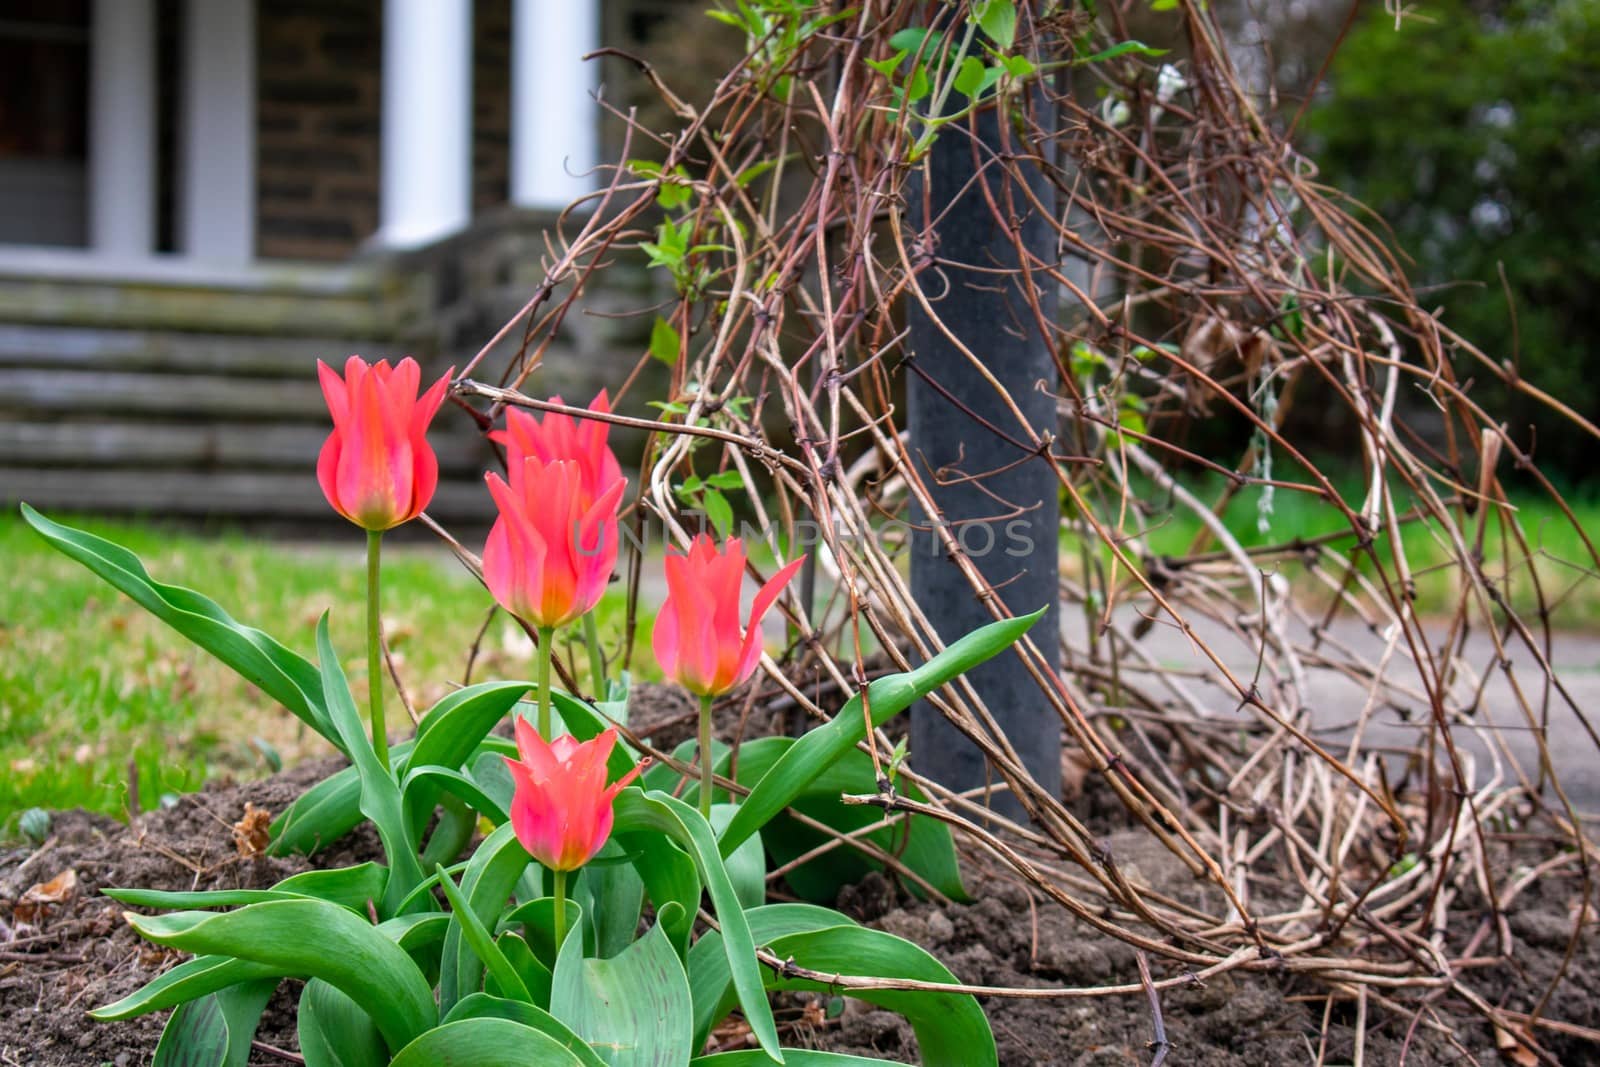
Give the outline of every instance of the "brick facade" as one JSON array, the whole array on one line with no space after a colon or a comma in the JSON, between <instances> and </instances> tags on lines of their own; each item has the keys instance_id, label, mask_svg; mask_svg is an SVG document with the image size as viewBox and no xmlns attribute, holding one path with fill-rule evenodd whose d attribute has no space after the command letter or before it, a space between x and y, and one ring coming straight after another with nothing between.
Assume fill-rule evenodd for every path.
<instances>
[{"instance_id":1,"label":"brick facade","mask_svg":"<svg viewBox=\"0 0 1600 1067\"><path fill-rule=\"evenodd\" d=\"M258 254L264 258L340 260L351 257L378 228L379 218L383 0L260 0L257 24L258 56ZM506 201L508 185L510 88L510 0L477 0L474 6L474 53L473 210L478 213Z\"/></svg>"},{"instance_id":2,"label":"brick facade","mask_svg":"<svg viewBox=\"0 0 1600 1067\"><path fill-rule=\"evenodd\" d=\"M379 122L381 92L382 0L259 3L256 37L258 41L258 254L267 258L344 259L378 228Z\"/></svg>"},{"instance_id":3,"label":"brick facade","mask_svg":"<svg viewBox=\"0 0 1600 1067\"><path fill-rule=\"evenodd\" d=\"M474 0L473 100L474 122L473 139L472 206L475 215L507 203L509 196L511 105L511 0Z\"/></svg>"}]
</instances>

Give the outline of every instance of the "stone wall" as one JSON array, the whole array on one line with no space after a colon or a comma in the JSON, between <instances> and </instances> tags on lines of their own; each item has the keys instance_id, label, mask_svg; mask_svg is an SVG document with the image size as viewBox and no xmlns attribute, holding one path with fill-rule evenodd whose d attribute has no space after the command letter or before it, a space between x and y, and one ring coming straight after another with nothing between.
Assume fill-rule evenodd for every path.
<instances>
[{"instance_id":1,"label":"stone wall","mask_svg":"<svg viewBox=\"0 0 1600 1067\"><path fill-rule=\"evenodd\" d=\"M378 226L380 100L381 96L382 0L276 0L258 5L258 254L268 258L347 259Z\"/></svg>"},{"instance_id":2,"label":"stone wall","mask_svg":"<svg viewBox=\"0 0 1600 1067\"><path fill-rule=\"evenodd\" d=\"M472 209L475 215L507 203L509 198L510 121L511 101L511 0L474 0L473 103L474 122L473 137Z\"/></svg>"},{"instance_id":3,"label":"stone wall","mask_svg":"<svg viewBox=\"0 0 1600 1067\"><path fill-rule=\"evenodd\" d=\"M379 226L383 0L263 0L258 6L258 254L265 258L343 260L355 254ZM510 92L510 0L477 0L474 6L473 104L474 108L472 201L476 213L505 203L508 189Z\"/></svg>"}]
</instances>

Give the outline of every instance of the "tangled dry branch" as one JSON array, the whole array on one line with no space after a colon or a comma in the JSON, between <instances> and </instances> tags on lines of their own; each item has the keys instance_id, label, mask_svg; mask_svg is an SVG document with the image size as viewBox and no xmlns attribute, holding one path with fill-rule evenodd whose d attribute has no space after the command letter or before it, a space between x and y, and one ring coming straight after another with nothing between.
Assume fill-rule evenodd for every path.
<instances>
[{"instance_id":1,"label":"tangled dry branch","mask_svg":"<svg viewBox=\"0 0 1600 1067\"><path fill-rule=\"evenodd\" d=\"M1083 921L1197 977L1239 969L1287 971L1428 1023L1429 1003L1457 996L1539 1057L1532 1029L1555 982L1525 1015L1499 1010L1471 978L1482 957L1509 953L1506 909L1535 880L1561 871L1590 899L1594 848L1552 768L1545 727L1561 715L1595 731L1551 667L1551 609L1572 573L1553 568L1508 501L1501 476L1513 470L1551 495L1588 551L1578 575L1600 568L1600 555L1549 483L1475 402L1463 380L1486 375L1548 403L1551 419L1576 417L1436 320L1410 290L1395 255L1337 198L1245 90L1203 5L1183 5L1189 59L1176 92L1138 55L1089 56L1096 35L1126 39L1113 4L1100 25L1021 13L1013 52L1029 62L994 82L986 106L1003 108L1002 151L987 146L945 93L896 97L895 35L923 17L949 32L919 37L937 90L968 7L869 0L837 20L788 4L701 106L688 104L646 70L681 125L665 134L624 113L630 149L658 166L622 165L549 239L546 283L467 367L453 395L486 424L507 404L551 408L521 392L597 275L659 234L664 202L683 251L664 260L674 283L655 308L679 350L662 418L603 417L649 433L639 504L680 544L690 536L679 489L687 473L735 472L776 554L804 520L823 531L823 596L810 612L788 603L793 645L766 666L763 698L826 717L808 677L843 695L859 689L865 647L903 669L940 647L905 578L904 544L884 533L911 513L939 516L932 484L896 412L913 353L905 349L908 306L937 321L949 287L935 234L917 230L909 201L931 137L971 144L988 208L1010 232L1045 208L1033 193L1041 175L1055 192L1052 257L1017 244L1021 271L993 270L1016 315L993 328L1041 335L1056 358L1056 424L1022 419L970 429L1006 435L1025 462L1050 465L1062 494L1062 671L1047 670L1035 643L1020 648L1076 759L1208 887L1195 904L1131 879L1072 808L1033 780L970 686L947 687L935 703L988 757L996 784L1021 800L1030 824L1004 824L981 801L905 772L931 799L863 795L893 820L913 811L951 823L961 839ZM1341 518L1343 533L1245 546L1220 516L1246 493L1269 530L1273 503L1297 495ZM1350 500L1290 430L1296 404L1333 412L1359 449L1364 493ZM1183 553L1156 553L1152 536L1184 512L1197 532ZM990 593L959 540L941 526L944 547L981 595ZM1445 589L1445 617L1418 617L1419 582ZM1209 425L1236 426L1232 444L1185 444ZM1054 992L1053 996L1138 995L1149 983ZM520 337L515 358L492 367L501 342ZM1406 547L1421 544L1435 561L1420 569ZM1590 914L1578 908L1567 959ZM1421 709L1397 726L1390 709Z\"/></svg>"}]
</instances>

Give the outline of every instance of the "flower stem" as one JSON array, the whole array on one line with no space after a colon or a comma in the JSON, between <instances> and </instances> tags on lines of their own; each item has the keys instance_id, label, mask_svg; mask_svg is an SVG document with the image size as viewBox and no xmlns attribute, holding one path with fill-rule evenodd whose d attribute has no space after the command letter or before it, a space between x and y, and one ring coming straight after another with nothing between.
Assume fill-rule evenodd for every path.
<instances>
[{"instance_id":1,"label":"flower stem","mask_svg":"<svg viewBox=\"0 0 1600 1067\"><path fill-rule=\"evenodd\" d=\"M701 701L699 725L699 756L701 764L701 784L699 794L699 811L709 820L712 800L713 784L713 760L711 743L712 727L712 696L702 696Z\"/></svg>"},{"instance_id":2,"label":"flower stem","mask_svg":"<svg viewBox=\"0 0 1600 1067\"><path fill-rule=\"evenodd\" d=\"M369 683L369 712L373 750L381 766L386 770L390 767L383 704L383 677L384 669L381 639L380 586L380 564L382 531L369 531L367 543L367 656Z\"/></svg>"},{"instance_id":3,"label":"flower stem","mask_svg":"<svg viewBox=\"0 0 1600 1067\"><path fill-rule=\"evenodd\" d=\"M553 627L540 627L538 631L539 661L537 682L538 686L538 732L547 742L552 740L551 727L551 719L550 678L553 653Z\"/></svg>"},{"instance_id":4,"label":"flower stem","mask_svg":"<svg viewBox=\"0 0 1600 1067\"><path fill-rule=\"evenodd\" d=\"M593 701L600 702L607 699L604 659L601 655L597 624L593 611L583 615L584 632L590 668Z\"/></svg>"},{"instance_id":5,"label":"flower stem","mask_svg":"<svg viewBox=\"0 0 1600 1067\"><path fill-rule=\"evenodd\" d=\"M554 902L554 925L556 950L559 955L566 933L566 895L567 871L563 870L553 870L554 880L553 896Z\"/></svg>"}]
</instances>

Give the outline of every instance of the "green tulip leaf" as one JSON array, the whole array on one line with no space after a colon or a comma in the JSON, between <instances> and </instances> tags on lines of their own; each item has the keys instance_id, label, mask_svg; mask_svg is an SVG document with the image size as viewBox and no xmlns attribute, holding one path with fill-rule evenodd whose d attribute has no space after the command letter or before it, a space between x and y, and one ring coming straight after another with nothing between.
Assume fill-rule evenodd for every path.
<instances>
[{"instance_id":1,"label":"green tulip leaf","mask_svg":"<svg viewBox=\"0 0 1600 1067\"><path fill-rule=\"evenodd\" d=\"M470 686L446 695L425 714L418 726L415 743L404 764L405 771L424 766L438 766L456 770L468 761L484 738L529 689L524 683L488 682ZM413 836L419 836L431 813L442 782L427 777L412 779L408 774L403 788Z\"/></svg>"},{"instance_id":2,"label":"green tulip leaf","mask_svg":"<svg viewBox=\"0 0 1600 1067\"><path fill-rule=\"evenodd\" d=\"M535 1006L549 1005L552 980L550 968L534 951L524 936L508 930L495 938L495 945L518 975L529 996L518 1000L513 991L502 988L491 971L485 978L485 989L497 997L520 1003L525 1002Z\"/></svg>"},{"instance_id":3,"label":"green tulip leaf","mask_svg":"<svg viewBox=\"0 0 1600 1067\"><path fill-rule=\"evenodd\" d=\"M502 805L498 799L486 792L475 779L456 769L435 765L421 765L408 768L402 784L402 791L409 802L414 795L413 788L416 783L424 781L461 799L471 810L498 825L509 821L508 809Z\"/></svg>"},{"instance_id":4,"label":"green tulip leaf","mask_svg":"<svg viewBox=\"0 0 1600 1067\"><path fill-rule=\"evenodd\" d=\"M615 677L607 678L606 683L607 691L603 699L597 699L594 706L604 716L617 723L626 724L629 720L629 698L633 681L628 671L623 670Z\"/></svg>"},{"instance_id":5,"label":"green tulip leaf","mask_svg":"<svg viewBox=\"0 0 1600 1067\"><path fill-rule=\"evenodd\" d=\"M284 972L270 965L219 955L202 955L173 967L122 999L88 1012L91 1017L101 1021L119 1021L193 1001L236 985L262 979L281 977Z\"/></svg>"},{"instance_id":6,"label":"green tulip leaf","mask_svg":"<svg viewBox=\"0 0 1600 1067\"><path fill-rule=\"evenodd\" d=\"M897 858L939 892L954 900L967 900L952 834L946 824L924 816L904 816L901 823L865 834L864 839ZM845 834L883 821L884 813L877 808L841 803L840 794L870 793L877 790L871 756L852 747L821 771L788 806ZM870 871L883 869L882 863L845 844L785 873L790 888L802 898L820 903L833 902L842 886L859 882ZM763 828L760 835L777 868L828 841L824 834L780 814ZM794 738L766 737L746 742L740 749L736 780L753 788L797 742ZM925 793L909 782L900 782L898 789L913 800L926 800ZM902 878L903 884L918 897L927 897L926 889L914 879Z\"/></svg>"},{"instance_id":7,"label":"green tulip leaf","mask_svg":"<svg viewBox=\"0 0 1600 1067\"><path fill-rule=\"evenodd\" d=\"M788 1067L880 1067L889 1062L880 1058L801 1049L785 1049L785 1056ZM770 1067L770 1060L759 1050L742 1050L698 1057L689 1061L689 1067Z\"/></svg>"},{"instance_id":8,"label":"green tulip leaf","mask_svg":"<svg viewBox=\"0 0 1600 1067\"><path fill-rule=\"evenodd\" d=\"M266 634L232 619L220 606L195 591L155 581L134 553L103 538L54 522L25 503L20 506L24 519L56 549L73 558L255 685L336 746L344 749L341 739L321 701L321 683L316 667Z\"/></svg>"},{"instance_id":9,"label":"green tulip leaf","mask_svg":"<svg viewBox=\"0 0 1600 1067\"><path fill-rule=\"evenodd\" d=\"M328 616L325 612L317 626L317 645L323 684L323 694L329 714L360 777L360 809L374 824L389 862L390 873L379 912L386 917L392 915L400 902L424 877L417 853L408 834L402 795L393 773L382 766L370 745L345 676L333 648L329 634Z\"/></svg>"},{"instance_id":10,"label":"green tulip leaf","mask_svg":"<svg viewBox=\"0 0 1600 1067\"><path fill-rule=\"evenodd\" d=\"M606 1067L605 1061L567 1026L548 1012L536 1006L479 992L464 998L442 1022L446 1025L460 1020L478 1018L494 1018L510 1020L544 1033L556 1040L575 1055L585 1067Z\"/></svg>"},{"instance_id":11,"label":"green tulip leaf","mask_svg":"<svg viewBox=\"0 0 1600 1067\"><path fill-rule=\"evenodd\" d=\"M714 1025L737 1004L721 934L712 930L699 939L689 953L687 967L694 1005L695 1048L703 1047ZM762 945L789 934L853 925L853 921L835 910L804 904L781 903L748 909L745 914L754 943Z\"/></svg>"},{"instance_id":12,"label":"green tulip leaf","mask_svg":"<svg viewBox=\"0 0 1600 1067\"><path fill-rule=\"evenodd\" d=\"M274 966L221 955L202 955L173 967L128 996L112 1004L90 1011L91 1017L104 1021L117 1021L181 1004L234 985L262 978L282 976L285 972ZM409 954L414 954L443 939L449 916L435 913L409 915L380 924L377 929Z\"/></svg>"},{"instance_id":13,"label":"green tulip leaf","mask_svg":"<svg viewBox=\"0 0 1600 1067\"><path fill-rule=\"evenodd\" d=\"M616 840L606 842L594 861L583 869L573 891L574 898L584 903L586 915L590 916L597 954L603 957L614 956L632 943L637 933L645 892L644 882L634 866L626 862L603 862L627 858L627 852Z\"/></svg>"},{"instance_id":14,"label":"green tulip leaf","mask_svg":"<svg viewBox=\"0 0 1600 1067\"><path fill-rule=\"evenodd\" d=\"M807 785L866 736L861 695L854 695L831 721L815 727L793 745L751 791L720 838L720 850L725 857L807 790ZM1043 609L1032 614L998 621L971 632L913 671L882 677L870 683L867 692L874 729L931 692L1012 645L1044 614Z\"/></svg>"},{"instance_id":15,"label":"green tulip leaf","mask_svg":"<svg viewBox=\"0 0 1600 1067\"><path fill-rule=\"evenodd\" d=\"M202 909L240 906L274 900L321 899L365 915L368 902L381 899L387 881L387 868L371 862L345 868L306 871L283 880L268 890L221 890L188 892L139 889L105 889L102 894L127 905L156 909Z\"/></svg>"},{"instance_id":16,"label":"green tulip leaf","mask_svg":"<svg viewBox=\"0 0 1600 1067\"><path fill-rule=\"evenodd\" d=\"M514 793L514 782L509 769L500 755L491 751L480 751L472 763L469 776L494 808L480 813L493 820L493 810L509 813Z\"/></svg>"},{"instance_id":17,"label":"green tulip leaf","mask_svg":"<svg viewBox=\"0 0 1600 1067\"><path fill-rule=\"evenodd\" d=\"M485 929L493 929L531 859L516 838L511 824L505 823L484 839L468 862L460 878L459 892L467 907ZM440 1010L447 1012L462 998L482 990L484 963L466 939L462 922L453 920L445 939L439 983Z\"/></svg>"},{"instance_id":18,"label":"green tulip leaf","mask_svg":"<svg viewBox=\"0 0 1600 1067\"><path fill-rule=\"evenodd\" d=\"M775 1061L783 1062L775 1025L743 909L723 863L711 827L697 810L662 792L645 792L631 787L621 792L615 802L615 824L619 832L652 831L664 834L691 854L720 924L733 984L748 1024L762 1049Z\"/></svg>"},{"instance_id":19,"label":"green tulip leaf","mask_svg":"<svg viewBox=\"0 0 1600 1067\"><path fill-rule=\"evenodd\" d=\"M597 1050L610 1067L678 1067L692 1056L692 1000L684 969L659 923L617 956L607 959L584 959L581 937L569 935L562 949L552 978L551 1011Z\"/></svg>"},{"instance_id":20,"label":"green tulip leaf","mask_svg":"<svg viewBox=\"0 0 1600 1067\"><path fill-rule=\"evenodd\" d=\"M476 833L479 818L473 804L489 801L470 779L457 772L451 772L459 777L453 789L446 789L436 808L438 817L420 858L424 868L445 863L453 863Z\"/></svg>"},{"instance_id":21,"label":"green tulip leaf","mask_svg":"<svg viewBox=\"0 0 1600 1067\"><path fill-rule=\"evenodd\" d=\"M664 761L656 761L646 768L640 776L641 786L648 791L659 790L677 795L680 782L684 785L683 799L690 803L698 794L698 781L686 776ZM674 760L687 764L695 763L697 742L693 737L676 745L671 754ZM719 763L724 752L731 751L724 743L714 740L713 749L718 752Z\"/></svg>"},{"instance_id":22,"label":"green tulip leaf","mask_svg":"<svg viewBox=\"0 0 1600 1067\"><path fill-rule=\"evenodd\" d=\"M753 834L729 855L724 857L725 866L741 906L747 909L762 906L766 900L766 866L761 834ZM712 806L710 822L714 831L724 830L736 813L737 806L727 803L717 803Z\"/></svg>"},{"instance_id":23,"label":"green tulip leaf","mask_svg":"<svg viewBox=\"0 0 1600 1067\"><path fill-rule=\"evenodd\" d=\"M297 1033L300 1050L307 1067L386 1067L390 1059L381 1035L369 1016L352 1000L336 988L319 979L312 979L306 983L298 1002Z\"/></svg>"},{"instance_id":24,"label":"green tulip leaf","mask_svg":"<svg viewBox=\"0 0 1600 1067\"><path fill-rule=\"evenodd\" d=\"M276 977L240 983L181 1005L170 1017L151 1061L151 1067L245 1067L249 1058L252 1040L261 1015L280 981Z\"/></svg>"},{"instance_id":25,"label":"green tulip leaf","mask_svg":"<svg viewBox=\"0 0 1600 1067\"><path fill-rule=\"evenodd\" d=\"M699 906L703 885L694 860L671 840L655 832L631 833L616 832L613 840L635 857L632 864L659 916L667 904L675 902L679 905L672 913L675 919L661 918L662 923L680 959L686 958L693 929L694 912Z\"/></svg>"},{"instance_id":26,"label":"green tulip leaf","mask_svg":"<svg viewBox=\"0 0 1600 1067\"><path fill-rule=\"evenodd\" d=\"M589 1067L590 1063L546 1033L522 1023L503 1018L482 1017L459 1020L436 1028L419 1037L395 1056L390 1067Z\"/></svg>"},{"instance_id":27,"label":"green tulip leaf","mask_svg":"<svg viewBox=\"0 0 1600 1067\"><path fill-rule=\"evenodd\" d=\"M856 926L837 926L829 929L799 932L772 939L767 947L773 954L808 969L829 974L880 976L949 984L958 982L954 975L929 953L912 943L887 932ZM964 994L899 990L843 990L844 994L902 1014L913 1027L925 1067L995 1067L998 1063L995 1041L987 1019L974 996ZM767 984L770 989L842 992L834 986L800 978L787 978L768 972Z\"/></svg>"},{"instance_id":28,"label":"green tulip leaf","mask_svg":"<svg viewBox=\"0 0 1600 1067\"><path fill-rule=\"evenodd\" d=\"M521 976L495 943L494 938L441 865L436 872L441 886L451 906L453 921L459 925L462 938L494 979L503 996L531 1003L533 999Z\"/></svg>"},{"instance_id":29,"label":"green tulip leaf","mask_svg":"<svg viewBox=\"0 0 1600 1067\"><path fill-rule=\"evenodd\" d=\"M360 805L361 785L359 773L354 766L348 766L322 780L291 803L271 824L269 853L276 856L295 854L312 855L343 837L363 821ZM400 758L400 745L391 748L391 757Z\"/></svg>"},{"instance_id":30,"label":"green tulip leaf","mask_svg":"<svg viewBox=\"0 0 1600 1067\"><path fill-rule=\"evenodd\" d=\"M184 951L229 956L267 966L275 975L323 979L349 996L373 1019L392 1050L404 1045L433 1024L437 1016L432 990L412 959L385 933L344 908L325 902L307 899L254 904L229 913L181 912L159 916L127 915L128 921L146 939Z\"/></svg>"},{"instance_id":31,"label":"green tulip leaf","mask_svg":"<svg viewBox=\"0 0 1600 1067\"><path fill-rule=\"evenodd\" d=\"M499 928L503 931L520 925L525 939L538 959L553 970L558 954L555 936L554 909L554 896L546 896L529 900L501 915ZM570 929L582 925L578 920L583 916L573 910L582 906L575 898L569 900L567 921ZM597 947L592 928L583 926L584 954L596 954Z\"/></svg>"}]
</instances>

